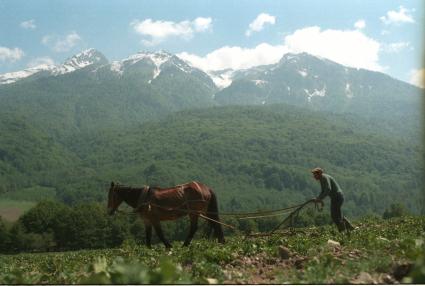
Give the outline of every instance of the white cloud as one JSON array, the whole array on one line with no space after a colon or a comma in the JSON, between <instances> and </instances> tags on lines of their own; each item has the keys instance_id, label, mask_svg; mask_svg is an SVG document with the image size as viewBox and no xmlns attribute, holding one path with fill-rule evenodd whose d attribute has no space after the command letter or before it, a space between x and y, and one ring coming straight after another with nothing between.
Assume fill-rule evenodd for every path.
<instances>
[{"instance_id":1,"label":"white cloud","mask_svg":"<svg viewBox=\"0 0 425 286\"><path fill-rule=\"evenodd\" d=\"M27 29L36 29L35 20L31 19L31 20L21 22L20 25L22 28Z\"/></svg>"},{"instance_id":2,"label":"white cloud","mask_svg":"<svg viewBox=\"0 0 425 286\"><path fill-rule=\"evenodd\" d=\"M361 30L359 29L364 29L366 27L366 23L365 20L361 19L357 21L356 21L354 25L355 28Z\"/></svg>"},{"instance_id":3,"label":"white cloud","mask_svg":"<svg viewBox=\"0 0 425 286\"><path fill-rule=\"evenodd\" d=\"M210 18L197 17L193 22L194 27L196 32L202 32L210 30L211 28L212 19Z\"/></svg>"},{"instance_id":4,"label":"white cloud","mask_svg":"<svg viewBox=\"0 0 425 286\"><path fill-rule=\"evenodd\" d=\"M81 40L81 37L74 31L69 34L63 37L54 36L48 35L43 37L42 39L42 43L47 46L50 47L53 51L58 52L64 52L68 51L78 44Z\"/></svg>"},{"instance_id":5,"label":"white cloud","mask_svg":"<svg viewBox=\"0 0 425 286\"><path fill-rule=\"evenodd\" d=\"M187 20L179 22L165 21L154 21L151 19L147 19L142 21L138 20L135 20L130 23L130 26L134 29L136 33L148 38L143 39L142 43L148 46L156 45L162 42L171 37L180 37L187 40L193 37L194 33L198 32L204 32L210 30L212 26L212 18L207 18L199 17L192 21L187 21Z\"/></svg>"},{"instance_id":6,"label":"white cloud","mask_svg":"<svg viewBox=\"0 0 425 286\"><path fill-rule=\"evenodd\" d=\"M408 42L394 42L396 43L384 44L382 45L382 49L384 52L391 53L397 53L410 46L410 43Z\"/></svg>"},{"instance_id":7,"label":"white cloud","mask_svg":"<svg viewBox=\"0 0 425 286\"><path fill-rule=\"evenodd\" d=\"M247 48L225 46L210 53L203 57L186 53L182 53L178 54L179 57L189 62L193 65L205 71L212 70L221 70L230 68L236 70L249 68L255 66L277 63L287 51L288 52L284 46L273 46L266 43L262 43L251 49Z\"/></svg>"},{"instance_id":8,"label":"white cloud","mask_svg":"<svg viewBox=\"0 0 425 286\"><path fill-rule=\"evenodd\" d=\"M197 55L186 53L180 53L178 56L204 71L228 69L244 69L260 65L273 64L278 62L284 54L289 52L294 53L306 52L313 55L326 58L346 66L361 68L377 71L382 71L386 69L379 64L379 53L381 49L380 43L373 39L368 37L358 30L322 30L318 27L308 27L297 30L293 33L285 37L282 45L272 45L263 43L253 48L233 47L226 46L213 51L202 57Z\"/></svg>"},{"instance_id":9,"label":"white cloud","mask_svg":"<svg viewBox=\"0 0 425 286\"><path fill-rule=\"evenodd\" d=\"M415 10L413 9L407 9L402 6L400 6L398 11L393 11L395 10L388 11L386 15L381 17L380 18L380 19L383 23L387 25L394 24L399 25L403 23L413 23L415 22L412 15L410 14Z\"/></svg>"},{"instance_id":10,"label":"white cloud","mask_svg":"<svg viewBox=\"0 0 425 286\"><path fill-rule=\"evenodd\" d=\"M258 32L262 30L266 24L269 24L274 25L276 20L276 16L272 16L266 13L262 13L258 15L254 21L249 24L249 28L245 33L245 35L249 37L252 33L253 32Z\"/></svg>"},{"instance_id":11,"label":"white cloud","mask_svg":"<svg viewBox=\"0 0 425 286\"><path fill-rule=\"evenodd\" d=\"M55 64L54 60L49 57L38 57L40 58L36 58L30 61L27 66L30 68L34 67L43 66L47 65L50 66Z\"/></svg>"},{"instance_id":12,"label":"white cloud","mask_svg":"<svg viewBox=\"0 0 425 286\"><path fill-rule=\"evenodd\" d=\"M321 31L320 27L315 26L297 30L292 34L285 37L284 44L291 51L297 53L302 52L306 52L310 54L323 57L344 65L356 68L362 68L381 72L384 68L378 63L379 57L380 43L373 39L368 37L360 31L356 30L334 30L330 29Z\"/></svg>"},{"instance_id":13,"label":"white cloud","mask_svg":"<svg viewBox=\"0 0 425 286\"><path fill-rule=\"evenodd\" d=\"M412 84L422 88L425 88L425 69L424 68L420 69L410 70L410 77L409 82Z\"/></svg>"},{"instance_id":14,"label":"white cloud","mask_svg":"<svg viewBox=\"0 0 425 286\"><path fill-rule=\"evenodd\" d=\"M24 55L24 53L21 49L17 48L9 48L0 46L0 61L4 61L3 62L7 61L14 62L21 59Z\"/></svg>"}]
</instances>

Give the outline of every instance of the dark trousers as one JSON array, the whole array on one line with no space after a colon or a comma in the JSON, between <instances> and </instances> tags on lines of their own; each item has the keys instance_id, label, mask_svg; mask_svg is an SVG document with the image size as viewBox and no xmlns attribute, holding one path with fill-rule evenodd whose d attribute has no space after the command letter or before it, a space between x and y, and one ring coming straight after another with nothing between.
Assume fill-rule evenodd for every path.
<instances>
[{"instance_id":1,"label":"dark trousers","mask_svg":"<svg viewBox=\"0 0 425 286\"><path fill-rule=\"evenodd\" d=\"M331 217L333 221L336 225L339 231L341 232L345 230L349 231L350 230L354 229L354 228L351 224L346 217L343 216L342 210L341 208L344 201L344 197L343 197L342 193L337 193L335 196L331 197L331 204L330 208L331 212Z\"/></svg>"}]
</instances>

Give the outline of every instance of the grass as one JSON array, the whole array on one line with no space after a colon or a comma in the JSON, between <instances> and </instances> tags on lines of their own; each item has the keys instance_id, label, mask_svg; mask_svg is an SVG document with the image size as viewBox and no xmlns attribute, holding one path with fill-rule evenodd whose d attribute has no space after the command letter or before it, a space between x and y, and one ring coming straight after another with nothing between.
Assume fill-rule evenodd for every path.
<instances>
[{"instance_id":1,"label":"grass","mask_svg":"<svg viewBox=\"0 0 425 286\"><path fill-rule=\"evenodd\" d=\"M34 202L26 201L22 201L7 199L0 199L0 215L3 219L7 221L12 222L16 221L23 213L33 207L36 203Z\"/></svg>"},{"instance_id":2,"label":"grass","mask_svg":"<svg viewBox=\"0 0 425 286\"><path fill-rule=\"evenodd\" d=\"M7 255L0 256L0 284L85 284L129 284L212 283L253 284L292 283L322 284L326 283L339 284L344 283L389 284L403 282L416 282L423 278L423 255L425 248L425 218L409 217L389 220L365 219L357 223L360 228L348 236L337 232L333 226L303 228L284 232L268 237L246 239L240 236L227 237L226 245L220 245L212 241L200 239L194 240L190 247L183 248L176 242L173 249L169 251L159 244L150 249L127 240L120 248L66 252ZM400 265L407 265L415 270L416 276L401 278L394 274ZM282 258L278 249L284 247L290 252L289 258ZM332 246L328 243L330 239L339 242L340 246Z\"/></svg>"}]
</instances>

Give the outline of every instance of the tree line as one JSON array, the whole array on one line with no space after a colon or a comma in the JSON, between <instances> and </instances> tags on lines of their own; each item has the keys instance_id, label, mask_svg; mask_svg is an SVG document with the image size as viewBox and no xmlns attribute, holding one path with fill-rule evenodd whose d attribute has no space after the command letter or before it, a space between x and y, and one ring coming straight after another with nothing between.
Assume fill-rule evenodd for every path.
<instances>
[{"instance_id":1,"label":"tree line","mask_svg":"<svg viewBox=\"0 0 425 286\"><path fill-rule=\"evenodd\" d=\"M93 203L82 204L71 207L59 202L49 201L42 201L28 211L12 224L4 221L0 218L0 253L37 252L74 250L85 249L112 248L121 246L125 241L133 241L140 244L144 244L145 234L144 225L141 219L129 210L112 216L107 216L105 204ZM265 232L271 230L279 224L286 216L262 219L238 220L233 217L221 217L226 223L237 227L236 231L230 228L224 228L226 236L241 233ZM331 220L327 210L318 213L312 208L307 208L296 217L293 223L293 227L301 227L330 224ZM172 240L183 241L189 229L188 219L183 218L176 221L162 223L166 236ZM393 204L382 214L385 219L401 216L408 214L406 208L401 204ZM209 225L201 219L198 237L206 237ZM154 235L154 243L159 242L158 238Z\"/></svg>"}]
</instances>

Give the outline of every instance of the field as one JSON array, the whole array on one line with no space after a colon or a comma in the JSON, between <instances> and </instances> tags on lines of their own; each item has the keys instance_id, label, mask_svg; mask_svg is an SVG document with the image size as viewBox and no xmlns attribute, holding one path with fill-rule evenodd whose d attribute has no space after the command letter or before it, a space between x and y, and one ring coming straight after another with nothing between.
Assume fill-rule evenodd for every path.
<instances>
[{"instance_id":1,"label":"field","mask_svg":"<svg viewBox=\"0 0 425 286\"><path fill-rule=\"evenodd\" d=\"M386 220L375 218L363 219L354 223L360 228L349 235L337 233L333 226L302 228L287 230L269 237L247 238L240 236L227 237L227 243L223 246L205 239L195 239L189 248L181 248L181 242L174 242L172 251L168 251L159 243L151 249L136 244L132 241L125 241L121 248L49 253L32 253L0 256L0 284L81 284L88 283L92 284L189 283L226 283L238 284L247 283L254 284L287 283L296 284L301 283L314 284L329 283L336 284L345 283L368 284L379 283L390 284L403 282L412 283L425 283L425 218L411 217L403 217Z\"/></svg>"},{"instance_id":2,"label":"field","mask_svg":"<svg viewBox=\"0 0 425 286\"><path fill-rule=\"evenodd\" d=\"M3 219L7 221L12 222L16 221L26 210L28 210L36 204L34 202L18 201L6 199L0 199L0 215Z\"/></svg>"}]
</instances>

